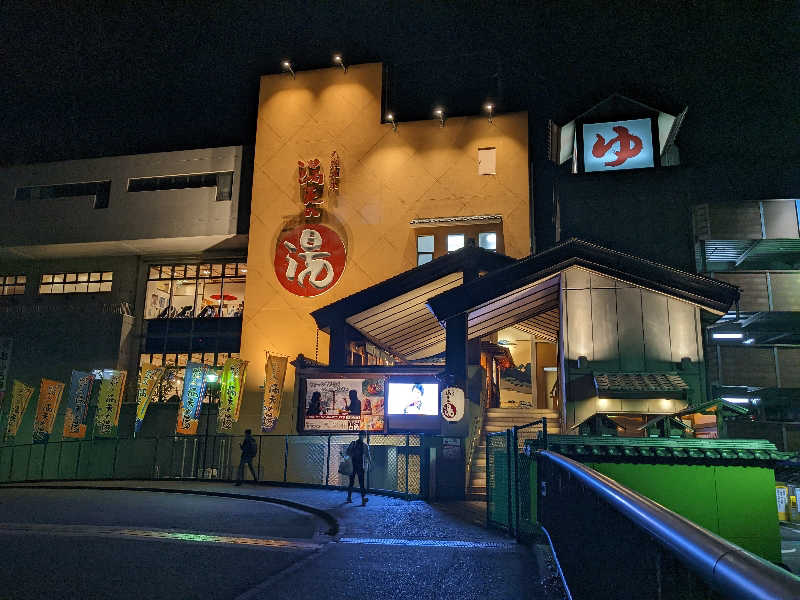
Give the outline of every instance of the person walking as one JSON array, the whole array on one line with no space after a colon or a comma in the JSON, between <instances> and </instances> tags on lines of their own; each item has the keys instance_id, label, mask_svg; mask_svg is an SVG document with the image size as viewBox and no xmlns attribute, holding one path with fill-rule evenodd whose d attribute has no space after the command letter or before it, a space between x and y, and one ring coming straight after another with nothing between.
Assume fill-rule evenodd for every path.
<instances>
[{"instance_id":1,"label":"person walking","mask_svg":"<svg viewBox=\"0 0 800 600\"><path fill-rule=\"evenodd\" d=\"M244 466L247 464L255 482L259 482L253 466L252 461L258 452L257 441L253 438L250 428L245 431L245 439L239 444L242 452L237 475L236 486L241 486L244 478Z\"/></svg>"},{"instance_id":2,"label":"person walking","mask_svg":"<svg viewBox=\"0 0 800 600\"><path fill-rule=\"evenodd\" d=\"M361 430L358 435L358 439L350 443L347 448L346 453L351 459L353 466L353 471L349 476L348 493L346 503L352 503L352 492L356 476L358 477L362 502L362 506L366 505L367 501L365 486L364 482L365 472L368 471L371 463L371 455L369 445L364 442L365 432Z\"/></svg>"}]
</instances>

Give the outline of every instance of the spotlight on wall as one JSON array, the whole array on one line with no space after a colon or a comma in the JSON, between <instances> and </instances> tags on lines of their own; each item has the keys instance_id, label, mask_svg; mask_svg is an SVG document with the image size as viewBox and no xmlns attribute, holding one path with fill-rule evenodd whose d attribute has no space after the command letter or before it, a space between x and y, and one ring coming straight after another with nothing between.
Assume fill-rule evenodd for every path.
<instances>
[{"instance_id":1,"label":"spotlight on wall","mask_svg":"<svg viewBox=\"0 0 800 600\"><path fill-rule=\"evenodd\" d=\"M282 69L290 74L293 79L295 79L295 73L292 67L292 65L291 61L287 60L283 60L281 64Z\"/></svg>"},{"instance_id":2,"label":"spotlight on wall","mask_svg":"<svg viewBox=\"0 0 800 600\"><path fill-rule=\"evenodd\" d=\"M444 127L445 126L445 122L446 116L443 108L439 107L437 107L434 111L434 113L439 120L440 122L440 127Z\"/></svg>"},{"instance_id":3,"label":"spotlight on wall","mask_svg":"<svg viewBox=\"0 0 800 600\"><path fill-rule=\"evenodd\" d=\"M492 123L493 121L494 108L495 108L493 104L489 103L486 103L483 108L486 111L488 115L488 119L489 123Z\"/></svg>"},{"instance_id":4,"label":"spotlight on wall","mask_svg":"<svg viewBox=\"0 0 800 600\"><path fill-rule=\"evenodd\" d=\"M393 130L394 131L396 132L398 128L398 125L393 114L389 112L386 116L386 121L390 122L392 124Z\"/></svg>"},{"instance_id":5,"label":"spotlight on wall","mask_svg":"<svg viewBox=\"0 0 800 600\"><path fill-rule=\"evenodd\" d=\"M333 63L341 67L346 74L347 71L347 66L344 62L342 55L337 53L333 57Z\"/></svg>"},{"instance_id":6,"label":"spotlight on wall","mask_svg":"<svg viewBox=\"0 0 800 600\"><path fill-rule=\"evenodd\" d=\"M219 375L213 372L209 372L206 376L206 381L210 383L216 383L219 379Z\"/></svg>"}]
</instances>

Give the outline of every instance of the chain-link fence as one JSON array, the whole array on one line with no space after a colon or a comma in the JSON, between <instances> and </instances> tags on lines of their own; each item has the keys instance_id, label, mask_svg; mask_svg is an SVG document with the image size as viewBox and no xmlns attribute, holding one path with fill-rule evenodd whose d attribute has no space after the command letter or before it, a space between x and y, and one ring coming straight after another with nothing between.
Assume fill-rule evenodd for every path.
<instances>
[{"instance_id":1,"label":"chain-link fence","mask_svg":"<svg viewBox=\"0 0 800 600\"><path fill-rule=\"evenodd\" d=\"M25 482L49 480L114 479L178 479L235 480L238 474L243 436L210 436L180 436L57 441L44 444L11 445L0 447L0 482ZM347 487L350 477L338 474L338 466L349 443L358 437L354 435L323 434L319 435L254 435L259 450L252 463L260 482L289 483L333 487ZM372 460L365 484L371 490L398 493L411 498L423 497L425 464L419 435L369 435L367 440L370 446ZM251 475L246 468L245 477L250 479Z\"/></svg>"},{"instance_id":2,"label":"chain-link fence","mask_svg":"<svg viewBox=\"0 0 800 600\"><path fill-rule=\"evenodd\" d=\"M533 536L538 530L536 460L525 451L525 441L536 436L542 436L546 448L547 436L547 419L543 418L532 423L498 432L487 434L486 464L487 476L487 524L506 530L520 538Z\"/></svg>"}]
</instances>

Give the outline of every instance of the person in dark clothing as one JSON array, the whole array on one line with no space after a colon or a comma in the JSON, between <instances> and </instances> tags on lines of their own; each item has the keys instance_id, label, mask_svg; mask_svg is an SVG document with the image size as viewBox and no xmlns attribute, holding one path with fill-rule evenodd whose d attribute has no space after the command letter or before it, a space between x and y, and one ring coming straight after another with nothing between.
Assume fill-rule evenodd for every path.
<instances>
[{"instance_id":1,"label":"person in dark clothing","mask_svg":"<svg viewBox=\"0 0 800 600\"><path fill-rule=\"evenodd\" d=\"M312 393L307 412L307 416L316 416L321 414L321 394L318 390Z\"/></svg>"},{"instance_id":2,"label":"person in dark clothing","mask_svg":"<svg viewBox=\"0 0 800 600\"><path fill-rule=\"evenodd\" d=\"M364 482L365 473L369 468L371 461L371 456L369 446L364 441L365 433L360 431L357 440L350 443L347 448L346 453L351 458L353 465L353 471L349 477L348 494L346 502L351 504L352 500L352 492L356 476L358 477L362 499L362 506L366 505L367 500Z\"/></svg>"},{"instance_id":3,"label":"person in dark clothing","mask_svg":"<svg viewBox=\"0 0 800 600\"><path fill-rule=\"evenodd\" d=\"M347 408L350 415L361 415L361 402L359 398L356 390L349 390L349 404Z\"/></svg>"},{"instance_id":4,"label":"person in dark clothing","mask_svg":"<svg viewBox=\"0 0 800 600\"><path fill-rule=\"evenodd\" d=\"M242 452L240 462L238 469L236 486L241 486L244 476L244 466L247 464L255 482L259 482L253 466L252 461L258 452L257 442L252 435L250 428L245 431L245 437L240 446Z\"/></svg>"}]
</instances>

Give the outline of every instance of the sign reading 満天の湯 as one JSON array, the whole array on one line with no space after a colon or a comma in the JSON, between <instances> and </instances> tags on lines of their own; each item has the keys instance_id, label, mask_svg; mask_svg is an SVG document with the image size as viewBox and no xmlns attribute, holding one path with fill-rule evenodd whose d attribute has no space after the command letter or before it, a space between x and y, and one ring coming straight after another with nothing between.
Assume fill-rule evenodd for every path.
<instances>
[{"instance_id":1,"label":"sign reading \u6e80\u5929\u306e\u6e6f","mask_svg":"<svg viewBox=\"0 0 800 600\"><path fill-rule=\"evenodd\" d=\"M301 402L304 413L304 430L309 431L363 431L382 432L384 427L385 378L333 379L305 379L305 395Z\"/></svg>"}]
</instances>

